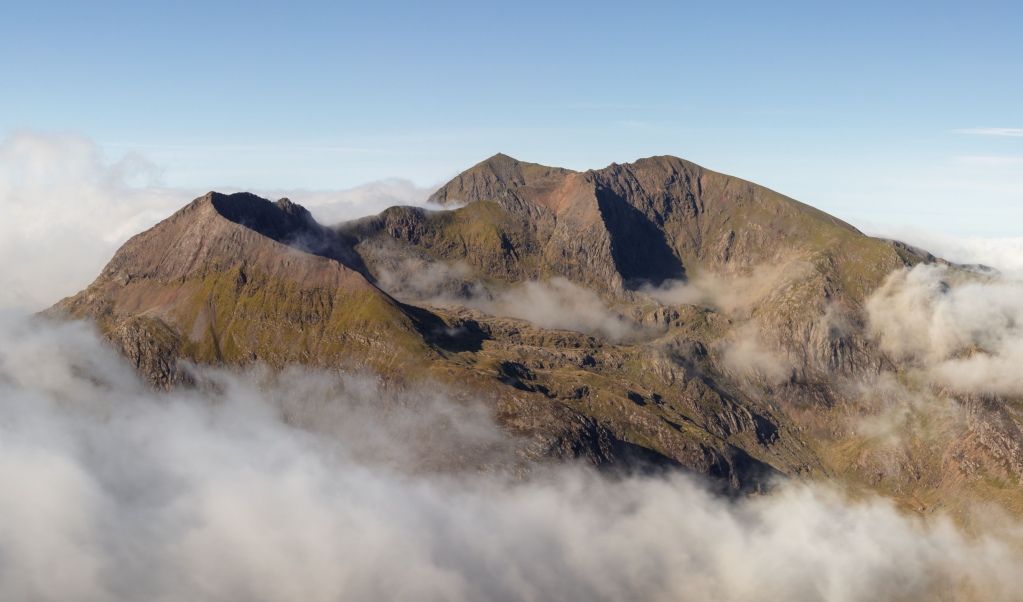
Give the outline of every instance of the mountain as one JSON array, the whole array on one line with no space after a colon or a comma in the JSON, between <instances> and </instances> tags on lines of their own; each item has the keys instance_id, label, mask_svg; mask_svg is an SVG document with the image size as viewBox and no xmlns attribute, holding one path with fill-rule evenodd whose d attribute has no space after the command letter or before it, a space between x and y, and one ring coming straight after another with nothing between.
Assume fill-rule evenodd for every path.
<instances>
[{"instance_id":1,"label":"mountain","mask_svg":"<svg viewBox=\"0 0 1023 602\"><path fill-rule=\"evenodd\" d=\"M613 473L649 466L700 472L736 491L758 490L780 477L829 480L853 491L881 491L916 513L984 497L1011 509L1020 500L1017 476L1023 469L1023 439L1009 401L909 383L913 365L884 351L870 334L865 303L894 271L941 260L906 244L868 237L849 224L769 189L668 156L581 172L526 163L498 154L460 174L430 197L445 212L398 206L367 218L324 228L287 198L275 203L248 194L207 194L122 247L90 288L57 304L48 315L92 319L156 387L186 386L196 378L181 360L211 366L294 365L373 373L390 387L441 385L466 403L482 402L520 446L519 457L548 463L577 458ZM931 424L930 434L898 426L895 438L864 432L856 426L896 407ZM925 391L960 407L967 418L930 415L906 400ZM881 408L871 392L890 382L902 383ZM486 462L466 452L462 465ZM983 276L959 269L964 278ZM547 306L554 299L570 308Z\"/></svg>"},{"instance_id":2,"label":"mountain","mask_svg":"<svg viewBox=\"0 0 1023 602\"><path fill-rule=\"evenodd\" d=\"M341 261L351 253L301 207L283 199L275 204L250 194L223 195L211 193L196 200L150 230L133 237L120 248L93 284L76 296L64 300L56 306L74 317L96 317L107 335L121 347L154 386L167 386L186 377L175 365L180 356L201 363L239 364L259 359L278 368L290 362L307 362L353 348L365 350L361 358L370 365L386 361L396 347L422 344L415 327L394 300Z\"/></svg>"}]
</instances>

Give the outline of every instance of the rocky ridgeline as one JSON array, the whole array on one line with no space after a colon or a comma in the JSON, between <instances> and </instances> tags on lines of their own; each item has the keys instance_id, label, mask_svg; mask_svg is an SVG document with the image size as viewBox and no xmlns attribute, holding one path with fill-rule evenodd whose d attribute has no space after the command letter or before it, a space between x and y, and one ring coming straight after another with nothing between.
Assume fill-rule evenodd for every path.
<instances>
[{"instance_id":1,"label":"rocky ridgeline","mask_svg":"<svg viewBox=\"0 0 1023 602\"><path fill-rule=\"evenodd\" d=\"M902 393L881 393L881 383L898 382L906 369L883 353L866 333L865 300L893 270L939 259L906 245L865 236L845 222L765 188L668 156L583 172L546 167L497 155L457 176L430 198L448 212L396 206L376 216L326 228L287 198L275 203L247 194L208 194L124 244L90 288L57 304L50 313L94 320L155 387L194 384L191 366L302 365L336 371L371 372L396 391L426 381L468 404L484 403L516 443L516 458L525 462L584 461L613 473L647 467L698 471L740 492L764 488L778 478L822 479L891 494L913 510L987 496L1012 506L1017 498L1021 432L1005 401L928 390L956 408L933 434L900 431L900 438L865 435L860 425L895 407L912 407ZM605 327L587 335L501 315L503 304L531 281L559 283L575 296L601 294ZM698 292L673 299L670 288L686 281ZM491 461L467 452L457 464L464 467Z\"/></svg>"}]
</instances>

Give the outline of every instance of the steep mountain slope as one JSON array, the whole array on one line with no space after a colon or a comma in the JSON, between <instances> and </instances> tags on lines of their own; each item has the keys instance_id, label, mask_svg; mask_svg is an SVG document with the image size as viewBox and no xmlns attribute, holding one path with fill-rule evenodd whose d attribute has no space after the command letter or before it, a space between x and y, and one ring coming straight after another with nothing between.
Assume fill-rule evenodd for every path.
<instances>
[{"instance_id":1,"label":"steep mountain slope","mask_svg":"<svg viewBox=\"0 0 1023 602\"><path fill-rule=\"evenodd\" d=\"M92 318L154 384L166 387L190 378L178 361L239 367L261 362L276 368L295 364L339 370L369 370L397 389L429 382L448 388L457 399L485 402L499 424L520 443L520 457L545 461L579 458L613 471L641 463L697 470L741 490L759 489L781 474L892 494L913 511L984 496L1020 510L1019 487L1006 487L1023 468L1023 438L1007 399L969 395L906 379L912 362L887 355L869 333L864 303L894 270L939 260L919 250L865 236L849 224L768 189L667 156L580 173L521 162L499 154L456 177L431 198L449 212L397 206L368 218L324 229L287 199L274 203L249 195L208 194L124 245L90 288L58 304L52 312ZM536 304L537 281L575 297L590 295L603 308L590 335L500 315L512 297ZM895 411L905 421L882 434L861 427ZM932 410L913 401L925 394L940 400L933 407L964 408L967 415Z\"/></svg>"},{"instance_id":2,"label":"steep mountain slope","mask_svg":"<svg viewBox=\"0 0 1023 602\"><path fill-rule=\"evenodd\" d=\"M284 199L275 204L248 194L222 195L211 193L196 200L150 230L136 236L123 245L90 288L56 305L74 317L97 316L110 337L121 345L154 385L166 386L185 377L173 360L182 356L201 362L243 363L256 358L278 367L297 361L325 362L324 358L343 353L371 366L388 361L395 348L423 346L411 319L401 311L400 305L338 259L350 253L302 208Z\"/></svg>"}]
</instances>

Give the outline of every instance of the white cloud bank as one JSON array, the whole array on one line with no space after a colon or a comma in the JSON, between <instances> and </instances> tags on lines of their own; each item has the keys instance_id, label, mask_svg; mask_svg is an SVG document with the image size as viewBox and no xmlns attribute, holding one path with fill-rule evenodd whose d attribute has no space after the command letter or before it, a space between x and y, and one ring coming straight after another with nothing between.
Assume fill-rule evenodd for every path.
<instances>
[{"instance_id":1,"label":"white cloud bank","mask_svg":"<svg viewBox=\"0 0 1023 602\"><path fill-rule=\"evenodd\" d=\"M82 324L46 326L1 322L0 327L0 461L0 490L0 599L41 601L218 600L822 600L831 602L934 598L966 591L987 599L1010 599L1020 591L1019 526L1009 525L995 538L968 541L938 515L920 524L881 501L853 504L817 490L788 486L769 496L737 501L718 500L689 478L638 478L612 483L574 466L530 483L483 475L414 476L399 468L419 453L402 420L365 410L391 394L368 385L333 387L330 376L292 372L270 387L253 375L217 374L223 393L216 398L195 391L158 395L142 386L129 366ZM20 133L0 144L0 252L0 306L40 306L85 286L119 242L202 193L159 188L158 169L135 156L112 162L91 142L77 136ZM997 329L1018 318L1012 292L962 295L949 304L928 272L901 276L912 291L891 290L893 300L922 315L909 334L920 336L937 327L952 329L937 339L919 339L916 350L977 340L993 349L1014 345L1015 335L998 337ZM455 440L490 446L502 439L487 417L445 401L442 393L424 391L411 426L445 424ZM569 286L556 282L540 292L522 289L521 312L541 311L537 321L564 311L605 319L611 310ZM362 191L367 209L386 196L421 200L421 192L399 183L397 192ZM670 286L659 292L679 301L696 293ZM970 323L972 303L991 317ZM604 327L594 322L577 324L579 329Z\"/></svg>"},{"instance_id":2,"label":"white cloud bank","mask_svg":"<svg viewBox=\"0 0 1023 602\"><path fill-rule=\"evenodd\" d=\"M38 311L86 287L124 241L167 217L208 190L171 189L161 186L161 169L133 152L113 161L98 144L78 134L17 131L0 141L0 257L0 310ZM386 180L343 191L255 191L273 200L285 196L308 207L319 221L328 224L373 214L395 204L424 205L432 189L420 188L405 180Z\"/></svg>"},{"instance_id":3,"label":"white cloud bank","mask_svg":"<svg viewBox=\"0 0 1023 602\"><path fill-rule=\"evenodd\" d=\"M1015 395L1023 394L1023 373L1019 368L1023 363L1023 281L965 277L944 267L920 264L912 269L894 272L866 303L873 335L878 338L884 350L898 357L915 361L947 385L966 391Z\"/></svg>"},{"instance_id":4,"label":"white cloud bank","mask_svg":"<svg viewBox=\"0 0 1023 602\"><path fill-rule=\"evenodd\" d=\"M269 198L287 197L309 209L316 220L325 225L332 225L358 218L378 214L391 206L404 205L419 206L440 211L441 207L427 203L427 199L439 187L419 187L407 179L393 178L369 183L352 189L336 191L273 190L256 193Z\"/></svg>"},{"instance_id":5,"label":"white cloud bank","mask_svg":"<svg viewBox=\"0 0 1023 602\"><path fill-rule=\"evenodd\" d=\"M360 451L370 441L400 449L405 439L388 434L371 415L342 411L363 398L344 389L319 389L320 410L310 409L308 386L257 386L252 377L218 375L223 393L215 399L195 392L155 395L82 324L26 327L23 323L0 325L0 598L9 600L911 600L969 590L995 599L1012 597L1023 584L1010 544L986 538L969 543L943 519L929 520L927 526L902 516L884 501L851 504L823 492L788 486L774 495L743 501L723 501L683 476L609 482L586 470L570 467L533 482L511 482L496 476L413 476L366 458ZM304 402L308 411L343 418L345 432L376 431L376 438L337 436L288 426L280 419L282 406Z\"/></svg>"},{"instance_id":6,"label":"white cloud bank","mask_svg":"<svg viewBox=\"0 0 1023 602\"><path fill-rule=\"evenodd\" d=\"M1023 237L997 237L987 238L975 237L961 238L909 226L895 227L886 227L875 224L869 229L872 235L899 240L918 247L949 261L962 264L981 264L996 268L1008 277L1023 278Z\"/></svg>"},{"instance_id":7,"label":"white cloud bank","mask_svg":"<svg viewBox=\"0 0 1023 602\"><path fill-rule=\"evenodd\" d=\"M76 135L18 132L4 139L0 145L0 251L4 259L0 267L0 308L40 309L85 287L97 274L119 245L132 235L150 226L183 204L188 194L159 187L159 169L138 156L129 154L117 161L108 160L99 147L87 139Z\"/></svg>"}]
</instances>

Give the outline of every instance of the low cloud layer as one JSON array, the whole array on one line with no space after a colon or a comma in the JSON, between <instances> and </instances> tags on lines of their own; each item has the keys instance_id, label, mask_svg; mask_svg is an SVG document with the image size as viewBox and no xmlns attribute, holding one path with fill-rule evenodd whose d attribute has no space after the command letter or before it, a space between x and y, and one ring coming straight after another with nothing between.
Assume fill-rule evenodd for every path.
<instances>
[{"instance_id":1,"label":"low cloud layer","mask_svg":"<svg viewBox=\"0 0 1023 602\"><path fill-rule=\"evenodd\" d=\"M1023 364L1023 282L975 276L939 266L919 265L911 269L894 272L866 303L872 333L880 342L883 349L899 358L914 361L950 387L968 391L1014 395L1023 393L1023 376L1018 367Z\"/></svg>"},{"instance_id":2,"label":"low cloud layer","mask_svg":"<svg viewBox=\"0 0 1023 602\"><path fill-rule=\"evenodd\" d=\"M378 214L389 207L402 205L417 206L438 210L444 208L427 203L427 199L439 186L419 187L409 180L394 178L369 183L352 189L332 191L277 190L258 192L262 196L275 199L285 197L306 207L318 222L325 225L333 225L367 216Z\"/></svg>"},{"instance_id":3,"label":"low cloud layer","mask_svg":"<svg viewBox=\"0 0 1023 602\"><path fill-rule=\"evenodd\" d=\"M525 282L498 295L494 299L476 298L470 301L470 305L487 313L524 319L544 328L572 330L614 341L625 340L639 331L638 325L613 312L605 301L593 291L561 277L554 277L548 283L534 282Z\"/></svg>"},{"instance_id":4,"label":"low cloud layer","mask_svg":"<svg viewBox=\"0 0 1023 602\"><path fill-rule=\"evenodd\" d=\"M913 227L883 227L875 226L871 230L879 236L899 240L925 250L937 256L958 264L980 264L995 268L1007 276L1015 278L1023 278L1023 237L1003 237L983 238L979 237L961 238Z\"/></svg>"},{"instance_id":5,"label":"low cloud layer","mask_svg":"<svg viewBox=\"0 0 1023 602\"><path fill-rule=\"evenodd\" d=\"M880 501L852 505L825 492L786 486L773 495L739 502L719 499L688 478L638 478L612 483L581 468L568 467L535 481L515 482L501 476L410 474L365 449L403 449L405 438L387 430L371 412L348 413L346 432L372 431L373 437L347 437L290 423L282 408L305 397L317 399L327 421L367 400L366 390L295 388L301 380L333 377L295 374L277 387L252 375L216 375L222 394L181 393L157 395L144 388L129 367L82 324L46 326L7 323L0 327L0 479L19 486L0 489L0 598L15 600L337 600L820 600L837 601L915 599L965 591L1007 598L1022 585L1009 543L988 539L969 542L941 518L915 523ZM501 436L469 414L462 432L472 441ZM442 394L434 394L430 405L443 410ZM447 416L465 416L459 405Z\"/></svg>"},{"instance_id":6,"label":"low cloud layer","mask_svg":"<svg viewBox=\"0 0 1023 602\"><path fill-rule=\"evenodd\" d=\"M0 254L0 308L40 309L87 286L113 254L117 247L133 234L149 227L190 200L187 193L160 188L160 170L137 155L129 154L116 161L109 160L98 146L87 139L72 134L50 134L22 131L9 136L0 143Z\"/></svg>"},{"instance_id":7,"label":"low cloud layer","mask_svg":"<svg viewBox=\"0 0 1023 602\"><path fill-rule=\"evenodd\" d=\"M127 239L159 222L209 190L170 189L161 185L162 169L135 152L113 159L91 140L77 134L18 131L0 140L0 257L0 310L38 311L86 287ZM319 221L329 224L373 214L395 204L424 205L432 189L418 187L405 180L386 180L342 191L255 191L273 200L284 196L307 206ZM223 187L219 192L232 192L237 190Z\"/></svg>"}]
</instances>

